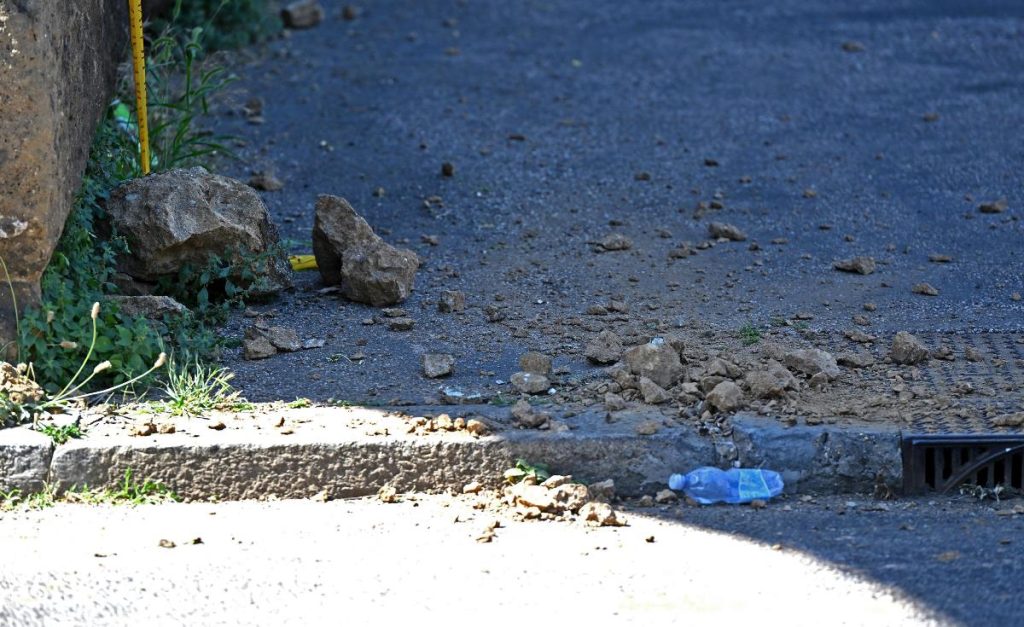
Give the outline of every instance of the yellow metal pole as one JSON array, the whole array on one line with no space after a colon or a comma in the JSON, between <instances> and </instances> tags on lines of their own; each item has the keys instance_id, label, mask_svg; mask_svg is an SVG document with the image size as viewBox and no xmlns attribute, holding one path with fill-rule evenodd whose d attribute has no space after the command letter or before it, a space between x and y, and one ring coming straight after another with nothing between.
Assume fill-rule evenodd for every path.
<instances>
[{"instance_id":1,"label":"yellow metal pole","mask_svg":"<svg viewBox=\"0 0 1024 627\"><path fill-rule=\"evenodd\" d=\"M135 89L138 132L141 165L143 176L150 173L150 148L149 144L146 81L146 74L144 46L142 23L142 0L128 0L129 4L133 69Z\"/></svg>"}]
</instances>

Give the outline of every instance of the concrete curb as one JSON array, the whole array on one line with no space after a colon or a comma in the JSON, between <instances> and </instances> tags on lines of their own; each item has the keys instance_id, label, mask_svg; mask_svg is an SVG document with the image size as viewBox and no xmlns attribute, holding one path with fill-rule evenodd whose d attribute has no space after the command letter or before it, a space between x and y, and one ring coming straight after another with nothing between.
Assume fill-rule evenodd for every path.
<instances>
[{"instance_id":1,"label":"concrete curb","mask_svg":"<svg viewBox=\"0 0 1024 627\"><path fill-rule=\"evenodd\" d=\"M636 496L664 488L669 474L704 465L763 467L782 472L789 492L841 493L871 491L879 480L896 487L901 480L900 435L898 428L811 426L786 427L773 419L740 414L732 419L732 436L712 439L686 427L666 429L645 437L623 429L591 434L510 429L476 439L465 433L377 437L360 433L256 434L241 432L212 432L198 443L196 437L178 433L146 439L126 435L76 440L54 447L47 437L23 428L0 431L0 484L28 492L40 490L47 481L61 491L75 487L116 487L130 468L137 480L149 478L164 483L185 499L215 499L306 498L322 492L334 498L368 495L389 483L399 491L459 490L471 480L497 487L503 472L519 458L548 464L554 472L572 474L585 482L614 478L620 496Z\"/></svg>"}]
</instances>

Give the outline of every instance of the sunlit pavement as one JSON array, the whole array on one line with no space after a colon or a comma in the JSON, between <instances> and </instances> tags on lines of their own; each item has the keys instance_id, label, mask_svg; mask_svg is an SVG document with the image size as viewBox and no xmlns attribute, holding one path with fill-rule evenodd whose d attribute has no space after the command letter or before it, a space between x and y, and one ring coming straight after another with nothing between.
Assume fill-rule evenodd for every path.
<instances>
[{"instance_id":1,"label":"sunlit pavement","mask_svg":"<svg viewBox=\"0 0 1024 627\"><path fill-rule=\"evenodd\" d=\"M63 505L43 511L4 514L0 522L0 549L5 558L0 580L0 620L4 625L305 624L384 624L394 619L426 620L428 624L579 624L731 624L846 625L949 624L958 622L929 606L931 600L911 597L898 587L879 584L867 573L853 575L824 560L795 549L787 538L753 540L768 518L783 516L791 532L813 538L818 516L835 517L844 500L818 505L792 501L788 512L780 501L761 511L723 507L701 510L687 506L641 515L628 512L628 527L593 529L565 522L503 522L491 544L475 541L495 514L473 510L467 502L436 495L388 505L375 499L333 502L289 501L270 503L176 504L130 508ZM1012 517L990 516L1009 533L1019 533L1021 523ZM851 514L841 521L854 533L872 533ZM712 528L738 522L752 533L725 533ZM870 541L882 555L889 551L888 538L878 533ZM901 514L877 511L876 523ZM958 561L952 557L942 567L955 574ZM987 586L975 577L957 586ZM962 534L951 523L952 542Z\"/></svg>"}]
</instances>

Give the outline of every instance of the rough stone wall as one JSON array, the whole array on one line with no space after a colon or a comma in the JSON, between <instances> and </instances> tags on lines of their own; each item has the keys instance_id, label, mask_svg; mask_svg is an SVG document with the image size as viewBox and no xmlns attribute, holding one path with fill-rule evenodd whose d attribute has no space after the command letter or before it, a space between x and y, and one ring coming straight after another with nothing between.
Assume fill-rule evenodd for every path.
<instances>
[{"instance_id":1,"label":"rough stone wall","mask_svg":"<svg viewBox=\"0 0 1024 627\"><path fill-rule=\"evenodd\" d=\"M78 189L97 121L112 95L118 63L125 57L128 29L126 0L0 0L0 255L8 266L20 309L39 301L39 280L53 252ZM0 288L0 345L14 338L14 322L10 292L4 283ZM0 283L7 281L0 270Z\"/></svg>"}]
</instances>

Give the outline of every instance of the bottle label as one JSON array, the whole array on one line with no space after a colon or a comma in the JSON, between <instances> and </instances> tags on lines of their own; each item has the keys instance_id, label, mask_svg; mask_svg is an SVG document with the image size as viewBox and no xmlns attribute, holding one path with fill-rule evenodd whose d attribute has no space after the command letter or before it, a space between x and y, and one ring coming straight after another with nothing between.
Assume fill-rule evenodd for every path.
<instances>
[{"instance_id":1,"label":"bottle label","mask_svg":"<svg viewBox=\"0 0 1024 627\"><path fill-rule=\"evenodd\" d=\"M770 494L767 484L761 471L756 469L740 469L739 474L738 495L741 501L747 501L768 498Z\"/></svg>"}]
</instances>

